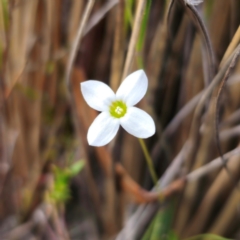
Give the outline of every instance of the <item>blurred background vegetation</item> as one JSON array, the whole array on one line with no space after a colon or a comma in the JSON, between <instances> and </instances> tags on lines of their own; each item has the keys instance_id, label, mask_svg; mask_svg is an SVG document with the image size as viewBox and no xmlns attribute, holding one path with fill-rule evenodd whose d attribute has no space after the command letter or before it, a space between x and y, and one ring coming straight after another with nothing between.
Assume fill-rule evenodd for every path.
<instances>
[{"instance_id":1,"label":"blurred background vegetation","mask_svg":"<svg viewBox=\"0 0 240 240\"><path fill-rule=\"evenodd\" d=\"M0 239L36 240L77 239L89 240L106 239L130 240L139 239L147 240L214 239L240 239L240 191L238 185L240 174L240 158L238 149L240 130L240 79L239 46L240 0L206 0L195 8L180 0L0 0ZM88 128L98 113L87 106L81 95L79 85L83 80L94 79L103 81L116 90L124 76L140 68L144 68L149 80L148 94L138 105L153 117L157 127L157 133L146 141L160 181L157 189L162 195L150 190L154 187L138 140L121 129L115 139L107 146L97 148L88 146L86 138ZM229 160L225 167L210 169L208 163L229 151L222 160ZM200 177L193 171L205 165L205 173Z\"/></svg>"}]
</instances>

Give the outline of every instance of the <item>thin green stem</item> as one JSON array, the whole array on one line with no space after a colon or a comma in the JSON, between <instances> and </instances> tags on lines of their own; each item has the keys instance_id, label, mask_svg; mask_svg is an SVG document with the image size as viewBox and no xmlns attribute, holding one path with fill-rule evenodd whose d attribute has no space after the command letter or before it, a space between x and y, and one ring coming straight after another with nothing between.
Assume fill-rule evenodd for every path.
<instances>
[{"instance_id":1,"label":"thin green stem","mask_svg":"<svg viewBox=\"0 0 240 240\"><path fill-rule=\"evenodd\" d=\"M156 173L154 169L153 162L150 155L145 143L144 140L139 138L139 141L145 157L147 163L151 176L152 179L155 185L159 184L158 183L158 178Z\"/></svg>"}]
</instances>

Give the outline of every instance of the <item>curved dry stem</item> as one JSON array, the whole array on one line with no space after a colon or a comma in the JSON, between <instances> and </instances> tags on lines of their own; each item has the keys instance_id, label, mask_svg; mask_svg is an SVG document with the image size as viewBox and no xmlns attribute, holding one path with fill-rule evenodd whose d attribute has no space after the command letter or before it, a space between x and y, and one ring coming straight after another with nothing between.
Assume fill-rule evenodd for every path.
<instances>
[{"instance_id":1,"label":"curved dry stem","mask_svg":"<svg viewBox=\"0 0 240 240\"><path fill-rule=\"evenodd\" d=\"M208 83L210 83L214 76L216 72L215 56L210 38L204 23L196 8L197 7L195 7L191 5L187 5L188 9L191 11L197 22L197 26L199 26L199 29L202 34L207 50L209 61L209 70L208 68L209 75L209 79Z\"/></svg>"}]
</instances>

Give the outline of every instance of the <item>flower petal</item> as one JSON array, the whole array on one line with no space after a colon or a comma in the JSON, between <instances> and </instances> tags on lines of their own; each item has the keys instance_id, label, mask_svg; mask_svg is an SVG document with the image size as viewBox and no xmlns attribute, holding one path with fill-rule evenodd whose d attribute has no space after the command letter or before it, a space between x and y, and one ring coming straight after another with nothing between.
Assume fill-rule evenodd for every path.
<instances>
[{"instance_id":1,"label":"flower petal","mask_svg":"<svg viewBox=\"0 0 240 240\"><path fill-rule=\"evenodd\" d=\"M93 80L87 80L89 81L82 82L80 88L81 86L81 91L85 100L88 104L91 107L99 111L103 111L107 110L112 101L115 100L115 94L109 86L99 81Z\"/></svg>"},{"instance_id":2,"label":"flower petal","mask_svg":"<svg viewBox=\"0 0 240 240\"><path fill-rule=\"evenodd\" d=\"M129 75L122 83L117 91L116 95L117 99L120 99L124 101L128 106L132 106L138 103L143 97L146 93L148 85L148 80L146 75L144 71L142 70L138 70Z\"/></svg>"},{"instance_id":3,"label":"flower petal","mask_svg":"<svg viewBox=\"0 0 240 240\"><path fill-rule=\"evenodd\" d=\"M151 116L144 111L138 108L134 107L130 107L124 117L120 119L120 123L123 128L129 133L136 137L141 138L147 138L151 136L155 133L156 127L155 129L155 124Z\"/></svg>"},{"instance_id":4,"label":"flower petal","mask_svg":"<svg viewBox=\"0 0 240 240\"><path fill-rule=\"evenodd\" d=\"M101 146L105 145L111 141L115 136L119 128L120 124L119 125L119 120L114 118L110 116L108 112L101 112L96 118L91 125L88 131L87 138L89 145L94 146Z\"/></svg>"}]
</instances>

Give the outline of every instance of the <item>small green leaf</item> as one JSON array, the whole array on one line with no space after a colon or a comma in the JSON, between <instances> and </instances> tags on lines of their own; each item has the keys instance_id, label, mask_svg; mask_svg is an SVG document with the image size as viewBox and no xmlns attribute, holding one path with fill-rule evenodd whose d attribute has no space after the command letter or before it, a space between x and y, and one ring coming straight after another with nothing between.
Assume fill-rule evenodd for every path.
<instances>
[{"instance_id":1,"label":"small green leaf","mask_svg":"<svg viewBox=\"0 0 240 240\"><path fill-rule=\"evenodd\" d=\"M54 179L55 179L53 188L49 195L51 199L58 203L64 202L70 198L70 192L69 185L70 179L79 173L83 168L85 163L84 160L80 160L74 163L70 166L66 168L62 169L56 166L55 165L53 169L54 175Z\"/></svg>"},{"instance_id":2,"label":"small green leaf","mask_svg":"<svg viewBox=\"0 0 240 240\"><path fill-rule=\"evenodd\" d=\"M76 162L69 167L70 175L71 177L72 175L72 177L77 175L83 168L85 164L86 163L82 160L80 160Z\"/></svg>"}]
</instances>

